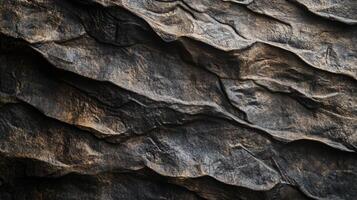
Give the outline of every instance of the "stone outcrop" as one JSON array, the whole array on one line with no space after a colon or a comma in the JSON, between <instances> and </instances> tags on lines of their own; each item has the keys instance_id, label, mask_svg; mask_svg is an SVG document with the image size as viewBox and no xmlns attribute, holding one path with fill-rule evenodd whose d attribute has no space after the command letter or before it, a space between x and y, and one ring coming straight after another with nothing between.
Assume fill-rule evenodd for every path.
<instances>
[{"instance_id":1,"label":"stone outcrop","mask_svg":"<svg viewBox=\"0 0 357 200\"><path fill-rule=\"evenodd\" d=\"M353 0L30 0L1 0L0 5L0 200L66 200L183 199L187 200L262 199L311 199L351 200L357 197L357 3Z\"/></svg>"}]
</instances>

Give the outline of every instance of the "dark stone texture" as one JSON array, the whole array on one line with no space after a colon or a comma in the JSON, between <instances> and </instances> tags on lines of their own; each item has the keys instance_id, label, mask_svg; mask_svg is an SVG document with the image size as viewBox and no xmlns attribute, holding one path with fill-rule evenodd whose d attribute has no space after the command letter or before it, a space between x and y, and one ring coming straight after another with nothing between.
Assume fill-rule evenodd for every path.
<instances>
[{"instance_id":1,"label":"dark stone texture","mask_svg":"<svg viewBox=\"0 0 357 200\"><path fill-rule=\"evenodd\" d=\"M188 199L296 200L305 199L354 200L357 195L357 8L356 0L107 0L1 0L0 5L0 200L65 200Z\"/></svg>"}]
</instances>

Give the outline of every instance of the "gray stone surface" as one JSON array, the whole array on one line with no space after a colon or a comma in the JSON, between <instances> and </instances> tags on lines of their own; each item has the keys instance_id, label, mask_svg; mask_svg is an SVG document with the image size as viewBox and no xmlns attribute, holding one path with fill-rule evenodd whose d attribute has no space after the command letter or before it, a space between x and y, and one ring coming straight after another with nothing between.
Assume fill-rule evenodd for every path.
<instances>
[{"instance_id":1,"label":"gray stone surface","mask_svg":"<svg viewBox=\"0 0 357 200\"><path fill-rule=\"evenodd\" d=\"M61 200L192 199L260 199L308 199L353 200L357 195L357 3L353 0L134 0L1 0L0 5L0 199L9 200Z\"/></svg>"}]
</instances>

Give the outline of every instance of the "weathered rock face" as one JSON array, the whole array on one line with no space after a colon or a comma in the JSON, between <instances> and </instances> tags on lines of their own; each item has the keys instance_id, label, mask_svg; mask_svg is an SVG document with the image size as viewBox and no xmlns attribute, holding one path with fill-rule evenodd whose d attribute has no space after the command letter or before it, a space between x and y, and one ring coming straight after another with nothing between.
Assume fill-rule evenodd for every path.
<instances>
[{"instance_id":1,"label":"weathered rock face","mask_svg":"<svg viewBox=\"0 0 357 200\"><path fill-rule=\"evenodd\" d=\"M232 199L327 199L336 200L357 198L357 1L350 0L32 0L0 0L0 200L62 200L201 199L217 200Z\"/></svg>"}]
</instances>

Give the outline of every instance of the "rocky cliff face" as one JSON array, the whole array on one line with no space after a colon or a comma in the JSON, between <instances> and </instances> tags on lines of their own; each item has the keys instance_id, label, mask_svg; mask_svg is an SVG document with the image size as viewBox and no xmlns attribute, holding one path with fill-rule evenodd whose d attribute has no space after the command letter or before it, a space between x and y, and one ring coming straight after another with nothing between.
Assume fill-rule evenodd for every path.
<instances>
[{"instance_id":1,"label":"rocky cliff face","mask_svg":"<svg viewBox=\"0 0 357 200\"><path fill-rule=\"evenodd\" d=\"M352 0L0 0L0 200L118 200L145 199L195 200L256 199L329 199L333 200L356 199L357 192L357 1Z\"/></svg>"}]
</instances>

